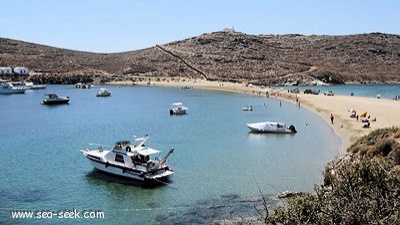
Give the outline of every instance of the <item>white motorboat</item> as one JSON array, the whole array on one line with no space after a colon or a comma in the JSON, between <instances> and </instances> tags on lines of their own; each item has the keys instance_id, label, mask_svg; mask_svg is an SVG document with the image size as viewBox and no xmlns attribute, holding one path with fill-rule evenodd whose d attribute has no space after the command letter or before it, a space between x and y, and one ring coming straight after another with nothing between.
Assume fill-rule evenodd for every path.
<instances>
[{"instance_id":1,"label":"white motorboat","mask_svg":"<svg viewBox=\"0 0 400 225\"><path fill-rule=\"evenodd\" d=\"M81 82L77 83L74 85L74 88L83 89L89 89L95 86L89 83L79 83Z\"/></svg>"},{"instance_id":2,"label":"white motorboat","mask_svg":"<svg viewBox=\"0 0 400 225\"><path fill-rule=\"evenodd\" d=\"M241 109L244 111L253 111L253 107L251 106L246 106Z\"/></svg>"},{"instance_id":3,"label":"white motorboat","mask_svg":"<svg viewBox=\"0 0 400 225\"><path fill-rule=\"evenodd\" d=\"M47 86L44 84L36 84L35 86L35 84L31 86L30 89L34 90L45 89L46 89Z\"/></svg>"},{"instance_id":4,"label":"white motorboat","mask_svg":"<svg viewBox=\"0 0 400 225\"><path fill-rule=\"evenodd\" d=\"M182 102L175 102L174 104L173 102L171 108L169 112L170 112L170 115L181 115L186 114L186 113L188 109L188 108L184 106Z\"/></svg>"},{"instance_id":5,"label":"white motorboat","mask_svg":"<svg viewBox=\"0 0 400 225\"><path fill-rule=\"evenodd\" d=\"M25 93L25 90L27 90L23 87L17 87L13 86L10 82L6 82L2 84L1 83L0 90L0 94L21 94Z\"/></svg>"},{"instance_id":6,"label":"white motorboat","mask_svg":"<svg viewBox=\"0 0 400 225\"><path fill-rule=\"evenodd\" d=\"M265 122L249 123L247 125L249 129L253 132L262 133L291 133L293 134L297 132L294 126L292 125L291 125L288 127L287 127L285 122L270 122L269 121Z\"/></svg>"},{"instance_id":7,"label":"white motorboat","mask_svg":"<svg viewBox=\"0 0 400 225\"><path fill-rule=\"evenodd\" d=\"M16 83L16 86L23 87L27 90L32 90L45 89L46 87L46 85L34 85L33 82L19 81L21 82Z\"/></svg>"},{"instance_id":8,"label":"white motorboat","mask_svg":"<svg viewBox=\"0 0 400 225\"><path fill-rule=\"evenodd\" d=\"M98 92L96 94L97 97L107 97L111 96L111 91L110 91L105 88L100 88Z\"/></svg>"},{"instance_id":9,"label":"white motorboat","mask_svg":"<svg viewBox=\"0 0 400 225\"><path fill-rule=\"evenodd\" d=\"M50 94L45 94L42 100L41 104L49 105L64 104L68 104L70 100L70 98L68 96L64 97L60 97L56 94L52 93Z\"/></svg>"},{"instance_id":10,"label":"white motorboat","mask_svg":"<svg viewBox=\"0 0 400 225\"><path fill-rule=\"evenodd\" d=\"M160 153L160 151L152 148L146 147L144 144L150 136L147 135L141 138L134 139L132 144L130 141L117 141L111 150L104 150L101 146L96 150L85 149L81 151L85 157L89 160L96 169L111 174L143 181L150 181L155 180L157 181L166 179L174 173L172 169L166 165L166 161L170 154L175 150L171 149L162 159L158 158L152 159L149 156Z\"/></svg>"}]
</instances>

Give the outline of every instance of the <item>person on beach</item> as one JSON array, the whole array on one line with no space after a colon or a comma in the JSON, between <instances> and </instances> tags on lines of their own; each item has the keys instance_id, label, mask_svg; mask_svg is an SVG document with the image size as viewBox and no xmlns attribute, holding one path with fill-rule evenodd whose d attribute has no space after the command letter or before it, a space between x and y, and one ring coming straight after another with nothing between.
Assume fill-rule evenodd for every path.
<instances>
[{"instance_id":1,"label":"person on beach","mask_svg":"<svg viewBox=\"0 0 400 225\"><path fill-rule=\"evenodd\" d=\"M331 113L330 120L331 118L331 122L333 125L334 117Z\"/></svg>"}]
</instances>

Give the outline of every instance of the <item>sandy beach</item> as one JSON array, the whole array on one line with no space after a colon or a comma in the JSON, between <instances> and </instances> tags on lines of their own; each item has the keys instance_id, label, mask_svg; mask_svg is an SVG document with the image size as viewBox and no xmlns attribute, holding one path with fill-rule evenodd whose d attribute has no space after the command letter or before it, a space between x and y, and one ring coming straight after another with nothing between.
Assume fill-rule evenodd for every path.
<instances>
[{"instance_id":1,"label":"sandy beach","mask_svg":"<svg viewBox=\"0 0 400 225\"><path fill-rule=\"evenodd\" d=\"M332 128L337 135L341 138L342 142L341 150L344 154L354 141L376 129L396 126L400 126L400 101L396 101L392 100L351 96L342 96L338 95L332 96L326 96L322 93L318 95L300 93L298 94L290 93L286 90L276 90L267 87L251 86L245 86L244 84L225 82L209 81L198 79L179 78L159 80L154 78L149 81L135 82L135 85L165 86L182 88L185 87L209 90L215 90L242 93L254 94L266 96L267 91L271 98L275 98L287 101L307 108L321 116ZM355 109L358 115L363 112L367 112L367 116L370 116L370 128L362 128L365 123L361 122L361 118L358 119L350 117L351 113L348 109ZM330 117L332 113L334 119L332 125ZM113 84L132 84L134 83L115 83ZM377 121L372 121L375 117Z\"/></svg>"}]
</instances>

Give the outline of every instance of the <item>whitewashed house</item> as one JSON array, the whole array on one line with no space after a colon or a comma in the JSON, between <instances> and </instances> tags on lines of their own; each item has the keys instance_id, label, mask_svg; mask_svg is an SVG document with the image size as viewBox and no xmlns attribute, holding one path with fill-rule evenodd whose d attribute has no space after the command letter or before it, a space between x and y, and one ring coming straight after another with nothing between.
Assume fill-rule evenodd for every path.
<instances>
[{"instance_id":1,"label":"whitewashed house","mask_svg":"<svg viewBox=\"0 0 400 225\"><path fill-rule=\"evenodd\" d=\"M14 73L18 75L29 75L28 69L24 67L15 67L13 70Z\"/></svg>"},{"instance_id":2,"label":"whitewashed house","mask_svg":"<svg viewBox=\"0 0 400 225\"><path fill-rule=\"evenodd\" d=\"M12 75L12 68L8 67L0 67L0 75Z\"/></svg>"}]
</instances>

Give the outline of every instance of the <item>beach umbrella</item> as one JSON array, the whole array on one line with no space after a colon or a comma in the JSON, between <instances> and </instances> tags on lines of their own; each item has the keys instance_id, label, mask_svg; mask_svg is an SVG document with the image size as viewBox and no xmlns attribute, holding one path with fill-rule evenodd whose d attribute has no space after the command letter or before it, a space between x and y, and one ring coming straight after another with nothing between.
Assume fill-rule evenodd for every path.
<instances>
[{"instance_id":1,"label":"beach umbrella","mask_svg":"<svg viewBox=\"0 0 400 225\"><path fill-rule=\"evenodd\" d=\"M360 115L360 117L366 117L367 113L368 112L362 112Z\"/></svg>"}]
</instances>

